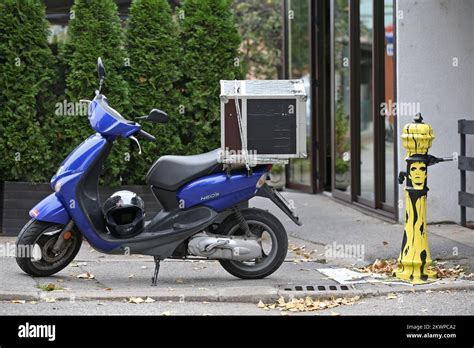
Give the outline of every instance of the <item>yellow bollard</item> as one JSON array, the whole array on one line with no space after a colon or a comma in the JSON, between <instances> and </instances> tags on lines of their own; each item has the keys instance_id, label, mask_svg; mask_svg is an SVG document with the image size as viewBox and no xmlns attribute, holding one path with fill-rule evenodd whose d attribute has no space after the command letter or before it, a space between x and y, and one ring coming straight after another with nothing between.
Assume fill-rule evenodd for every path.
<instances>
[{"instance_id":1,"label":"yellow bollard","mask_svg":"<svg viewBox=\"0 0 474 348\"><path fill-rule=\"evenodd\" d=\"M407 172L401 172L399 176L399 182L401 185L406 177L407 181L405 189L406 205L406 220L400 255L398 260L399 266L392 275L398 278L416 284L427 282L436 278L436 273L427 269L432 263L427 237L426 220L427 192L428 192L427 181L427 166L450 159L443 159L428 155L428 151L432 144L434 138L432 127L428 124L423 123L423 119L419 113L415 118L413 123L405 125L402 136L403 144L407 151Z\"/></svg>"}]
</instances>

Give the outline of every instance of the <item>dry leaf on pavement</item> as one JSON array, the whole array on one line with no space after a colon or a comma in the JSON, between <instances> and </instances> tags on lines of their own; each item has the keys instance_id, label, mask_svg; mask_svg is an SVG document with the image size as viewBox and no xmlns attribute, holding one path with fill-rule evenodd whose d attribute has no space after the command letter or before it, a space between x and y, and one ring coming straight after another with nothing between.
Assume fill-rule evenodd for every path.
<instances>
[{"instance_id":1,"label":"dry leaf on pavement","mask_svg":"<svg viewBox=\"0 0 474 348\"><path fill-rule=\"evenodd\" d=\"M301 256L304 258L300 261L306 261L310 259L311 259L312 254L316 252L315 250L306 250L306 246L304 245L300 246L293 244L289 244L288 248L288 252L289 251L299 256Z\"/></svg>"},{"instance_id":2,"label":"dry leaf on pavement","mask_svg":"<svg viewBox=\"0 0 474 348\"><path fill-rule=\"evenodd\" d=\"M24 304L27 302L24 300L11 300L11 303L18 304Z\"/></svg>"},{"instance_id":3,"label":"dry leaf on pavement","mask_svg":"<svg viewBox=\"0 0 474 348\"><path fill-rule=\"evenodd\" d=\"M88 272L84 273L83 273L76 276L76 278L83 279L95 279L95 276L92 274Z\"/></svg>"},{"instance_id":4,"label":"dry leaf on pavement","mask_svg":"<svg viewBox=\"0 0 474 348\"><path fill-rule=\"evenodd\" d=\"M433 265L428 267L429 270L436 272L438 278L452 278L465 277L465 275L463 267L459 265L450 268L446 268L442 267L439 263L437 265Z\"/></svg>"},{"instance_id":5,"label":"dry leaf on pavement","mask_svg":"<svg viewBox=\"0 0 474 348\"><path fill-rule=\"evenodd\" d=\"M130 303L139 304L144 302L144 300L140 297L130 297L128 301Z\"/></svg>"},{"instance_id":6,"label":"dry leaf on pavement","mask_svg":"<svg viewBox=\"0 0 474 348\"><path fill-rule=\"evenodd\" d=\"M394 259L385 260L377 259L376 260L373 264L360 268L356 269L361 272L367 273L371 273L382 274L391 275L395 271L398 266L398 260Z\"/></svg>"},{"instance_id":7,"label":"dry leaf on pavement","mask_svg":"<svg viewBox=\"0 0 474 348\"><path fill-rule=\"evenodd\" d=\"M314 299L308 296L307 297L298 299L299 298L293 298L287 302L285 301L284 297L280 297L276 303L270 304L266 304L261 301L257 304L257 307L265 310L272 309L279 309L280 311L301 312L307 312L320 310L337 307L343 305L352 305L357 302L361 298L357 296L350 298L335 298L328 300L324 300Z\"/></svg>"}]
</instances>

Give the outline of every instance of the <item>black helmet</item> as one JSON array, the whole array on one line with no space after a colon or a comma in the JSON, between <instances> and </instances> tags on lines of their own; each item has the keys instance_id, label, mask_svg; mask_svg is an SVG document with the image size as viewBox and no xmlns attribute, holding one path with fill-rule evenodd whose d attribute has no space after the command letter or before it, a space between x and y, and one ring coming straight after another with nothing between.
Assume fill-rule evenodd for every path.
<instances>
[{"instance_id":1,"label":"black helmet","mask_svg":"<svg viewBox=\"0 0 474 348\"><path fill-rule=\"evenodd\" d=\"M143 199L135 193L130 191L123 190L113 193L105 202L103 206L103 210L107 224L107 226L112 235L118 238L127 238L132 237L138 234L142 231L144 226L145 207Z\"/></svg>"}]
</instances>

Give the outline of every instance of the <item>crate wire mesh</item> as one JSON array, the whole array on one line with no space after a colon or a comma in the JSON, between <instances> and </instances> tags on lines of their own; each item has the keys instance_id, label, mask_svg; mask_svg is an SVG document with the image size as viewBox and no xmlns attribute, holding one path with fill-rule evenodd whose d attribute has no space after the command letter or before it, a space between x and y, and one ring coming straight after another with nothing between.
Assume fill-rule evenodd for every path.
<instances>
[{"instance_id":1,"label":"crate wire mesh","mask_svg":"<svg viewBox=\"0 0 474 348\"><path fill-rule=\"evenodd\" d=\"M306 104L307 98L303 81L299 80L221 80L221 149L219 159L221 163L232 164L244 164L248 167L259 164L276 163L287 163L290 158L306 158Z\"/></svg>"}]
</instances>

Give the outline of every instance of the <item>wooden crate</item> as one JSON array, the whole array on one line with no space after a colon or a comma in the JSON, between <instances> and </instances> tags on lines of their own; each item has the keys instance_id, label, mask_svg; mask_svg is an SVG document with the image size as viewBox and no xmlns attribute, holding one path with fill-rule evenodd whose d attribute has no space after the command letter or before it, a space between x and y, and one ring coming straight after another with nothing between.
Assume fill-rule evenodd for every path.
<instances>
[{"instance_id":1,"label":"wooden crate","mask_svg":"<svg viewBox=\"0 0 474 348\"><path fill-rule=\"evenodd\" d=\"M221 85L221 141L220 162L225 163L243 163L247 160L250 166L266 163L286 162L291 158L303 158L307 156L306 147L306 104L307 98L303 81L299 80L222 80ZM239 117L241 121L239 126Z\"/></svg>"}]
</instances>

